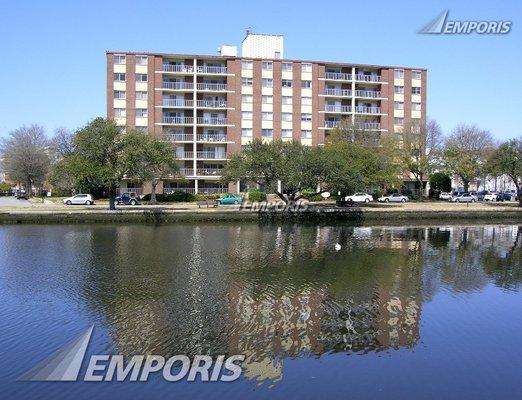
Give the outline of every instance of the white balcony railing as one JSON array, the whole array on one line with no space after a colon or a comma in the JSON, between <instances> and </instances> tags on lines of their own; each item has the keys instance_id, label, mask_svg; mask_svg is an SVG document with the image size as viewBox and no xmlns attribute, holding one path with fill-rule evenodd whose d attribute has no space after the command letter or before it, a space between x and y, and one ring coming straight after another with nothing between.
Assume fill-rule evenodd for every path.
<instances>
[{"instance_id":1,"label":"white balcony railing","mask_svg":"<svg viewBox=\"0 0 522 400\"><path fill-rule=\"evenodd\" d=\"M221 168L198 168L196 171L198 176L220 176L222 173L223 169Z\"/></svg>"},{"instance_id":2,"label":"white balcony railing","mask_svg":"<svg viewBox=\"0 0 522 400\"><path fill-rule=\"evenodd\" d=\"M191 134L184 134L178 133L174 134L170 133L166 133L168 134L165 134L165 139L172 142L192 142L193 140L193 135Z\"/></svg>"},{"instance_id":3,"label":"white balcony railing","mask_svg":"<svg viewBox=\"0 0 522 400\"><path fill-rule=\"evenodd\" d=\"M196 69L198 73L218 74L226 74L227 72L227 68L223 66L197 66Z\"/></svg>"},{"instance_id":4,"label":"white balcony railing","mask_svg":"<svg viewBox=\"0 0 522 400\"><path fill-rule=\"evenodd\" d=\"M194 104L193 100L175 99L163 99L161 104L165 107L170 107L174 108L181 107L179 108L188 107L193 107L193 103Z\"/></svg>"},{"instance_id":5,"label":"white balcony railing","mask_svg":"<svg viewBox=\"0 0 522 400\"><path fill-rule=\"evenodd\" d=\"M381 111L380 107L374 107L360 106L356 106L355 109L356 113L373 114L380 114L381 112Z\"/></svg>"},{"instance_id":6,"label":"white balcony railing","mask_svg":"<svg viewBox=\"0 0 522 400\"><path fill-rule=\"evenodd\" d=\"M355 75L355 80L359 81L370 82L380 82L381 80L381 76L377 75L358 74Z\"/></svg>"},{"instance_id":7,"label":"white balcony railing","mask_svg":"<svg viewBox=\"0 0 522 400\"><path fill-rule=\"evenodd\" d=\"M200 108L226 108L227 104L225 100L197 100L196 105Z\"/></svg>"},{"instance_id":8,"label":"white balcony railing","mask_svg":"<svg viewBox=\"0 0 522 400\"><path fill-rule=\"evenodd\" d=\"M352 75L347 73L333 72L326 72L325 75L325 79L332 80L352 80Z\"/></svg>"},{"instance_id":9,"label":"white balcony railing","mask_svg":"<svg viewBox=\"0 0 522 400\"><path fill-rule=\"evenodd\" d=\"M192 73L194 72L193 66L181 64L177 65L165 64L163 64L163 71L168 72Z\"/></svg>"},{"instance_id":10,"label":"white balcony railing","mask_svg":"<svg viewBox=\"0 0 522 400\"><path fill-rule=\"evenodd\" d=\"M227 138L225 134L198 134L197 137L197 141L202 142L225 142Z\"/></svg>"},{"instance_id":11,"label":"white balcony railing","mask_svg":"<svg viewBox=\"0 0 522 400\"><path fill-rule=\"evenodd\" d=\"M182 167L184 168L180 168L179 172L183 175L186 176L194 176L194 169L192 168L186 168Z\"/></svg>"},{"instance_id":12,"label":"white balcony railing","mask_svg":"<svg viewBox=\"0 0 522 400\"><path fill-rule=\"evenodd\" d=\"M227 157L226 153L217 152L213 151L197 151L197 158L206 159L226 159Z\"/></svg>"},{"instance_id":13,"label":"white balcony railing","mask_svg":"<svg viewBox=\"0 0 522 400\"><path fill-rule=\"evenodd\" d=\"M325 127L328 128L333 128L337 127L340 123L341 121L339 120L337 121L325 121Z\"/></svg>"},{"instance_id":14,"label":"white balcony railing","mask_svg":"<svg viewBox=\"0 0 522 400\"><path fill-rule=\"evenodd\" d=\"M198 90L215 91L226 91L228 86L224 83L197 83L197 88Z\"/></svg>"},{"instance_id":15,"label":"white balcony railing","mask_svg":"<svg viewBox=\"0 0 522 400\"><path fill-rule=\"evenodd\" d=\"M194 152L192 151L180 151L176 152L176 157L180 159L190 159L194 158Z\"/></svg>"},{"instance_id":16,"label":"white balcony railing","mask_svg":"<svg viewBox=\"0 0 522 400\"><path fill-rule=\"evenodd\" d=\"M343 113L350 113L352 112L352 108L351 106L335 105L325 105L325 110L326 112Z\"/></svg>"},{"instance_id":17,"label":"white balcony railing","mask_svg":"<svg viewBox=\"0 0 522 400\"><path fill-rule=\"evenodd\" d=\"M330 96L344 97L348 97L352 94L351 90L347 89L325 89L325 90L324 94Z\"/></svg>"},{"instance_id":18,"label":"white balcony railing","mask_svg":"<svg viewBox=\"0 0 522 400\"><path fill-rule=\"evenodd\" d=\"M364 90L355 90L355 95L356 97L375 98L379 98L381 97L381 93L380 91Z\"/></svg>"},{"instance_id":19,"label":"white balcony railing","mask_svg":"<svg viewBox=\"0 0 522 400\"><path fill-rule=\"evenodd\" d=\"M179 117L163 116L163 123L167 124L188 125L193 124L194 122L194 118L192 117Z\"/></svg>"},{"instance_id":20,"label":"white balcony railing","mask_svg":"<svg viewBox=\"0 0 522 400\"><path fill-rule=\"evenodd\" d=\"M195 194L195 188L180 188L166 187L163 189L163 193L166 194L171 194L175 192L182 192Z\"/></svg>"},{"instance_id":21,"label":"white balcony railing","mask_svg":"<svg viewBox=\"0 0 522 400\"><path fill-rule=\"evenodd\" d=\"M381 127L380 123L376 122L368 122L364 123L360 123L356 125L359 129L376 130L380 129Z\"/></svg>"},{"instance_id":22,"label":"white balcony railing","mask_svg":"<svg viewBox=\"0 0 522 400\"><path fill-rule=\"evenodd\" d=\"M197 119L197 123L199 124L206 125L225 125L227 124L227 120L228 119L219 117L217 118L198 117Z\"/></svg>"},{"instance_id":23,"label":"white balcony railing","mask_svg":"<svg viewBox=\"0 0 522 400\"><path fill-rule=\"evenodd\" d=\"M194 86L193 87L193 83L187 82L174 82L164 81L163 84L163 88L165 89L178 90L193 90Z\"/></svg>"}]
</instances>

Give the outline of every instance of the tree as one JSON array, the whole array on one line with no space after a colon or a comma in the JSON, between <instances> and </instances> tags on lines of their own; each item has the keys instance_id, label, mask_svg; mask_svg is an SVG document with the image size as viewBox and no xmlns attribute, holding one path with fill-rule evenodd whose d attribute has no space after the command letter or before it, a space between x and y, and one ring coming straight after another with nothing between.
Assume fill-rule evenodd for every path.
<instances>
[{"instance_id":1,"label":"tree","mask_svg":"<svg viewBox=\"0 0 522 400\"><path fill-rule=\"evenodd\" d=\"M163 141L151 135L144 134L140 132L128 132L123 139L123 154L122 161L127 172L127 176L139 179L143 181L150 181L152 186L151 197L151 203L156 203L156 188L161 178L170 176L179 171L179 167L177 163L174 150L171 143Z\"/></svg>"},{"instance_id":2,"label":"tree","mask_svg":"<svg viewBox=\"0 0 522 400\"><path fill-rule=\"evenodd\" d=\"M435 120L428 120L426 124L421 126L405 126L401 132L403 144L401 153L401 159L404 170L413 176L421 193L421 199L424 194L425 182L430 174L439 167L443 141L442 134L440 127Z\"/></svg>"},{"instance_id":3,"label":"tree","mask_svg":"<svg viewBox=\"0 0 522 400\"><path fill-rule=\"evenodd\" d=\"M25 185L27 196L31 195L33 185L36 187L43 185L50 166L50 158L48 152L48 141L45 135L43 128L37 125L32 125L28 127L24 126L11 132L8 138L4 140L1 147L3 168L10 180L16 182L21 182Z\"/></svg>"},{"instance_id":4,"label":"tree","mask_svg":"<svg viewBox=\"0 0 522 400\"><path fill-rule=\"evenodd\" d=\"M430 188L435 192L451 192L451 177L444 173L440 172L436 172L430 176L429 183L430 181Z\"/></svg>"},{"instance_id":5,"label":"tree","mask_svg":"<svg viewBox=\"0 0 522 400\"><path fill-rule=\"evenodd\" d=\"M497 176L505 174L509 176L513 181L517 190L517 194L519 202L519 206L522 207L522 196L520 193L522 182L522 137L509 140L503 143L495 150L491 154L487 161L485 169L489 174Z\"/></svg>"},{"instance_id":6,"label":"tree","mask_svg":"<svg viewBox=\"0 0 522 400\"><path fill-rule=\"evenodd\" d=\"M491 134L487 131L479 129L477 126L459 125L447 139L444 148L444 163L447 171L459 177L462 181L464 187L464 191L468 191L470 181L471 181L481 174L486 160L494 146Z\"/></svg>"}]
</instances>

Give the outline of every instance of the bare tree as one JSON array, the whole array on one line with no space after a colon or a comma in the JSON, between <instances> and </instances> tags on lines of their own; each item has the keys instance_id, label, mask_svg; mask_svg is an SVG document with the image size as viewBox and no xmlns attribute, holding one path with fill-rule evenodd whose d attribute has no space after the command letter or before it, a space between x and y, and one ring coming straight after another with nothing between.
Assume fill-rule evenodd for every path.
<instances>
[{"instance_id":1,"label":"bare tree","mask_svg":"<svg viewBox=\"0 0 522 400\"><path fill-rule=\"evenodd\" d=\"M24 183L27 195L31 195L31 189L33 185L36 187L41 186L45 180L50 164L50 158L48 152L48 141L41 126L35 125L28 126L30 127L23 126L9 133L8 138L4 139L1 146L3 168L10 180Z\"/></svg>"},{"instance_id":2,"label":"bare tree","mask_svg":"<svg viewBox=\"0 0 522 400\"><path fill-rule=\"evenodd\" d=\"M50 147L54 154L54 157L59 159L64 157L73 153L74 149L73 138L74 140L74 133L66 128L60 127L55 130L54 135L50 142Z\"/></svg>"}]
</instances>

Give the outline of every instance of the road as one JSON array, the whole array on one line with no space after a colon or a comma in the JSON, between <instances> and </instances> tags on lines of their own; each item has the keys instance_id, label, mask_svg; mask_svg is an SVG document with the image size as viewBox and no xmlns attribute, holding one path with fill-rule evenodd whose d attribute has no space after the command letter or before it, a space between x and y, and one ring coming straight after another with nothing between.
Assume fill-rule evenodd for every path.
<instances>
[{"instance_id":1,"label":"road","mask_svg":"<svg viewBox=\"0 0 522 400\"><path fill-rule=\"evenodd\" d=\"M32 203L27 200L22 199L18 200L13 196L0 196L0 208L23 208L32 207L33 205Z\"/></svg>"}]
</instances>

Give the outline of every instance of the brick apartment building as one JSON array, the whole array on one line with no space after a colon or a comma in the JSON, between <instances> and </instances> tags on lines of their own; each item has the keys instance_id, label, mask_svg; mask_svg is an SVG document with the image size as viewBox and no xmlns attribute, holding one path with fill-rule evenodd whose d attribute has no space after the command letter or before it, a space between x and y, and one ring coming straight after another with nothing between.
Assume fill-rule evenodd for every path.
<instances>
[{"instance_id":1,"label":"brick apartment building","mask_svg":"<svg viewBox=\"0 0 522 400\"><path fill-rule=\"evenodd\" d=\"M237 185L225 186L219 182L221 171L231 153L238 151L253 138L297 140L304 144L314 146L323 144L328 133L343 120L357 124L371 135L379 137L399 131L405 125L424 124L426 119L426 69L332 62L284 59L283 36L255 34L248 32L242 44L242 55L238 56L236 46L221 46L218 55L194 55L124 52L107 51L107 116L122 126L147 131L174 143L184 179L164 179L162 188L165 193L180 190L195 193L218 193L238 190ZM127 181L120 189L143 193L142 183Z\"/></svg>"}]
</instances>

